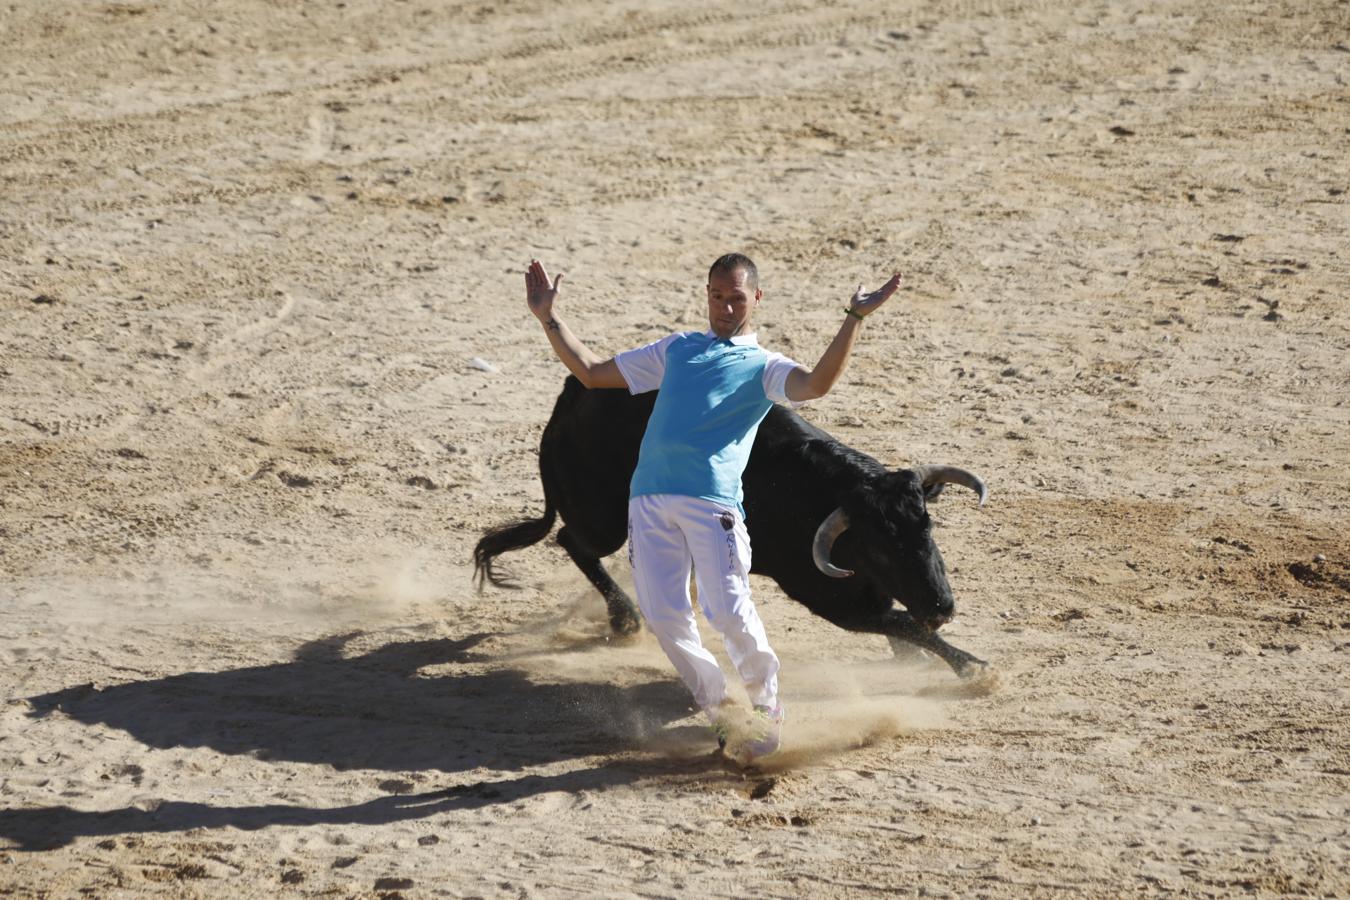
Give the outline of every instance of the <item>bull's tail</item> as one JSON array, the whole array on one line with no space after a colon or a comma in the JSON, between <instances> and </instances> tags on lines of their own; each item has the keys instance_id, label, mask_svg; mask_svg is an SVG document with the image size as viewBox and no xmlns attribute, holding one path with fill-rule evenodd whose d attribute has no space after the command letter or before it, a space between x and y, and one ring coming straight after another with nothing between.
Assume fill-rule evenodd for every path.
<instances>
[{"instance_id":1,"label":"bull's tail","mask_svg":"<svg viewBox=\"0 0 1350 900\"><path fill-rule=\"evenodd\" d=\"M508 574L495 570L493 560L500 554L530 546L544 539L552 530L557 514L551 502L546 499L545 509L541 518L517 520L494 528L485 533L475 547L473 554L475 580L480 590L486 581L498 586L515 587L514 581Z\"/></svg>"}]
</instances>

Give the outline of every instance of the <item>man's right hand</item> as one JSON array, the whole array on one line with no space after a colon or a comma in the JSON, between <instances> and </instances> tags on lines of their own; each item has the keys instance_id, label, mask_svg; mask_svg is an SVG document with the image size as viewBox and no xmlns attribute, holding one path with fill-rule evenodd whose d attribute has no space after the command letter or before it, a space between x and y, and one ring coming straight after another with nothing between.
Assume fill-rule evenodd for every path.
<instances>
[{"instance_id":1,"label":"man's right hand","mask_svg":"<svg viewBox=\"0 0 1350 900\"><path fill-rule=\"evenodd\" d=\"M552 348L564 365L588 388L626 388L627 384L614 359L603 360L590 350L560 321L553 317L552 307L563 279L562 274L551 280L539 260L532 260L526 272L527 303L531 312L545 327L545 333Z\"/></svg>"},{"instance_id":2,"label":"man's right hand","mask_svg":"<svg viewBox=\"0 0 1350 900\"><path fill-rule=\"evenodd\" d=\"M532 260L525 274L527 293L527 302L530 310L542 323L548 323L552 317L552 306L564 277L561 273L551 281L543 265L537 260Z\"/></svg>"}]
</instances>

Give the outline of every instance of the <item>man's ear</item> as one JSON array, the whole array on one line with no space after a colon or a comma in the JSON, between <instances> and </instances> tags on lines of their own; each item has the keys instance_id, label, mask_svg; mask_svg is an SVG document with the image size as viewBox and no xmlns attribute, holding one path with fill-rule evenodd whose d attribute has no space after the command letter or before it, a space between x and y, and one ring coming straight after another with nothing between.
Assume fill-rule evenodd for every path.
<instances>
[{"instance_id":1,"label":"man's ear","mask_svg":"<svg viewBox=\"0 0 1350 900\"><path fill-rule=\"evenodd\" d=\"M755 294L755 298L756 306L761 301L762 297L762 290L757 288Z\"/></svg>"}]
</instances>

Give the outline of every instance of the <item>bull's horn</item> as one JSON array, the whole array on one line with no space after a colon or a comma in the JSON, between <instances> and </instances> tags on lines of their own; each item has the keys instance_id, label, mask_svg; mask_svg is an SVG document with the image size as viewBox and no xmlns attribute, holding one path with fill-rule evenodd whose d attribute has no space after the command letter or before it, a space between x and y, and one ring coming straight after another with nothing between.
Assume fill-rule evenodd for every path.
<instances>
[{"instance_id":1,"label":"bull's horn","mask_svg":"<svg viewBox=\"0 0 1350 900\"><path fill-rule=\"evenodd\" d=\"M987 500L988 491L982 480L971 472L957 467L942 465L920 465L913 469L925 488L935 485L950 483L966 487L976 492L979 497L979 505L983 506Z\"/></svg>"},{"instance_id":2,"label":"bull's horn","mask_svg":"<svg viewBox=\"0 0 1350 900\"><path fill-rule=\"evenodd\" d=\"M853 575L853 571L839 568L831 563L830 556L834 542L849 526L848 517L841 508L836 508L821 524L818 528L813 542L812 553L815 564L822 573L834 578L844 578Z\"/></svg>"}]
</instances>

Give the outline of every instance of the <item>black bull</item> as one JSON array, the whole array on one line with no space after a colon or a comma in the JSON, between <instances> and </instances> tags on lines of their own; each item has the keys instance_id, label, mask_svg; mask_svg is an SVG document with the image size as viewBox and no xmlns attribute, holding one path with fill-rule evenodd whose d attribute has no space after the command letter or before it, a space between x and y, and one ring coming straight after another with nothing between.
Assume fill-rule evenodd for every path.
<instances>
[{"instance_id":1,"label":"black bull","mask_svg":"<svg viewBox=\"0 0 1350 900\"><path fill-rule=\"evenodd\" d=\"M960 469L933 466L891 472L873 458L847 447L786 408L774 406L760 426L743 479L746 522L753 548L751 572L772 577L785 593L817 615L846 630L886 635L898 655L917 646L939 656L963 677L986 672L986 663L942 640L936 630L952 616L954 605L942 558L933 540L926 505L946 483L958 483L978 491L982 504L987 493L978 478ZM628 634L640 628L637 607L599 562L619 550L627 538L627 492L656 392L633 396L624 390L586 388L569 375L541 438L539 461L546 505L541 518L519 520L488 531L474 548L475 574L496 584L510 583L492 565L498 554L534 544L550 534L557 514L564 520L556 539L605 599L614 631Z\"/></svg>"}]
</instances>

